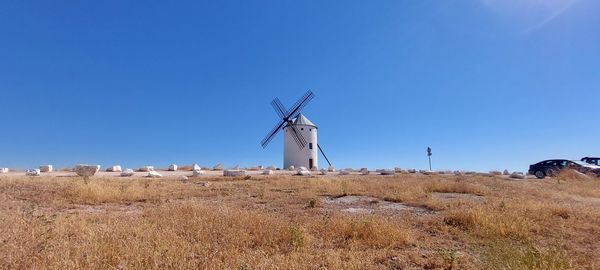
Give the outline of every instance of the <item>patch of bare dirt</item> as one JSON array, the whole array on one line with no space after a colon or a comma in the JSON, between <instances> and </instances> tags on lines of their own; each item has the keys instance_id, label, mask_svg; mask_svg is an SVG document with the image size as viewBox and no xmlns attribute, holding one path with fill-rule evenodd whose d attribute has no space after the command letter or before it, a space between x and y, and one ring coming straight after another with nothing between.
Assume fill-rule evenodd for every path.
<instances>
[{"instance_id":1,"label":"patch of bare dirt","mask_svg":"<svg viewBox=\"0 0 600 270\"><path fill-rule=\"evenodd\" d=\"M473 194L463 193L443 192L433 192L435 193L431 193L432 198L442 200L462 200L479 201L483 201L484 197L479 195Z\"/></svg>"},{"instance_id":2,"label":"patch of bare dirt","mask_svg":"<svg viewBox=\"0 0 600 270\"><path fill-rule=\"evenodd\" d=\"M356 214L372 214L378 212L392 211L395 212L416 212L421 213L430 211L421 207L410 206L406 204L397 202L391 202L379 199L379 198L367 196L349 195L350 196L334 197L326 197L322 199L323 204L331 208L344 212Z\"/></svg>"},{"instance_id":3,"label":"patch of bare dirt","mask_svg":"<svg viewBox=\"0 0 600 270\"><path fill-rule=\"evenodd\" d=\"M143 212L143 208L138 205L130 205L114 204L116 205L108 204L101 205L74 205L64 210L64 213L71 214L99 214L111 212L116 213L121 213L127 215L141 215Z\"/></svg>"}]
</instances>

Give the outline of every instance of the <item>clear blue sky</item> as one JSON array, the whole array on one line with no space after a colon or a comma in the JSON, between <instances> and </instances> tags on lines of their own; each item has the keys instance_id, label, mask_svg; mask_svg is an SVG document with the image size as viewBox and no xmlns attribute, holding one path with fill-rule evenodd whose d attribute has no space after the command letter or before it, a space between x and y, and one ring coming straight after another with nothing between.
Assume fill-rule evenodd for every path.
<instances>
[{"instance_id":1,"label":"clear blue sky","mask_svg":"<svg viewBox=\"0 0 600 270\"><path fill-rule=\"evenodd\" d=\"M27 168L46 163L67 167L80 162L127 166L180 164L271 165L282 166L282 135L275 139L265 151L258 144L278 119L269 102L277 96L288 106L310 88L318 95L303 111L319 128L319 141L337 167L396 167L423 169L427 168L426 146L432 146L434 169L490 170L497 169L525 170L530 163L551 157L577 159L587 155L600 155L598 115L600 96L600 0L483 0L441 1L435 0L349 1L21 1L11 0L0 3L0 167Z\"/></svg>"}]
</instances>

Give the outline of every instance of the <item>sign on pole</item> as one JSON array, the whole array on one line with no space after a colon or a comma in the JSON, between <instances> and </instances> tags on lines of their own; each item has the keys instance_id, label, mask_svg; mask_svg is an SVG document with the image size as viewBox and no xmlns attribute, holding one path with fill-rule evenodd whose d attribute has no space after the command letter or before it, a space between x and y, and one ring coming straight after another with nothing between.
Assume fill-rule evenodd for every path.
<instances>
[{"instance_id":1,"label":"sign on pole","mask_svg":"<svg viewBox=\"0 0 600 270\"><path fill-rule=\"evenodd\" d=\"M431 161L432 151L432 150L429 146L427 149L427 153L429 160L429 166L431 172L432 170Z\"/></svg>"}]
</instances>

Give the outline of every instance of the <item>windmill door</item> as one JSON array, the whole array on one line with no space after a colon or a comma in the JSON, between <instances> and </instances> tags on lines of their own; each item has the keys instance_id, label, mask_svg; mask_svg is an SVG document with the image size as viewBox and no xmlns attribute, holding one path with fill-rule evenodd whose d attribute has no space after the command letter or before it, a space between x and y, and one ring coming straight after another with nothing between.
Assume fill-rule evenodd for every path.
<instances>
[{"instance_id":1,"label":"windmill door","mask_svg":"<svg viewBox=\"0 0 600 270\"><path fill-rule=\"evenodd\" d=\"M313 167L314 163L313 165L313 159L309 159L309 168L307 169L311 170L314 166Z\"/></svg>"}]
</instances>

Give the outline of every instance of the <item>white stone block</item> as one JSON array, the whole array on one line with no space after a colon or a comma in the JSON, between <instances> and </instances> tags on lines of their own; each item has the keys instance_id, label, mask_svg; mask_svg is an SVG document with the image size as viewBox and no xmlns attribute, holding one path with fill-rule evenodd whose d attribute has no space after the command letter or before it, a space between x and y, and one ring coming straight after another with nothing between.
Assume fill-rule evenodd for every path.
<instances>
[{"instance_id":1,"label":"white stone block","mask_svg":"<svg viewBox=\"0 0 600 270\"><path fill-rule=\"evenodd\" d=\"M73 171L79 176L85 177L89 177L95 175L100 169L100 165L93 165L83 164L79 164L74 167Z\"/></svg>"},{"instance_id":2,"label":"white stone block","mask_svg":"<svg viewBox=\"0 0 600 270\"><path fill-rule=\"evenodd\" d=\"M381 170L381 175L395 175L395 170L383 170L382 172Z\"/></svg>"},{"instance_id":3,"label":"white stone block","mask_svg":"<svg viewBox=\"0 0 600 270\"><path fill-rule=\"evenodd\" d=\"M119 165L115 165L110 167L109 167L105 170L108 172L122 172L122 167Z\"/></svg>"},{"instance_id":4,"label":"white stone block","mask_svg":"<svg viewBox=\"0 0 600 270\"><path fill-rule=\"evenodd\" d=\"M366 175L370 174L370 170L369 172L368 168L361 168L360 172L362 175Z\"/></svg>"},{"instance_id":5,"label":"white stone block","mask_svg":"<svg viewBox=\"0 0 600 270\"><path fill-rule=\"evenodd\" d=\"M321 169L320 172L321 175L327 175L329 173L328 169Z\"/></svg>"},{"instance_id":6,"label":"white stone block","mask_svg":"<svg viewBox=\"0 0 600 270\"><path fill-rule=\"evenodd\" d=\"M224 170L223 175L225 176L229 176L233 177L238 176L244 176L246 175L246 171L242 170Z\"/></svg>"},{"instance_id":7,"label":"white stone block","mask_svg":"<svg viewBox=\"0 0 600 270\"><path fill-rule=\"evenodd\" d=\"M296 171L297 173L297 175L310 176L311 174L311 173L306 167L300 166L302 167L298 167Z\"/></svg>"},{"instance_id":8,"label":"white stone block","mask_svg":"<svg viewBox=\"0 0 600 270\"><path fill-rule=\"evenodd\" d=\"M8 173L9 172L9 168L0 168L0 173Z\"/></svg>"},{"instance_id":9,"label":"white stone block","mask_svg":"<svg viewBox=\"0 0 600 270\"><path fill-rule=\"evenodd\" d=\"M308 171L298 171L298 175L306 176L310 176L310 171L306 170Z\"/></svg>"},{"instance_id":10,"label":"white stone block","mask_svg":"<svg viewBox=\"0 0 600 270\"><path fill-rule=\"evenodd\" d=\"M144 166L140 168L137 170L140 172L149 172L154 171L154 166Z\"/></svg>"},{"instance_id":11,"label":"white stone block","mask_svg":"<svg viewBox=\"0 0 600 270\"><path fill-rule=\"evenodd\" d=\"M152 178L162 178L163 176L159 173L155 171L150 171L147 176L147 177Z\"/></svg>"},{"instance_id":12,"label":"white stone block","mask_svg":"<svg viewBox=\"0 0 600 270\"><path fill-rule=\"evenodd\" d=\"M26 176L40 176L41 174L41 170L39 169L31 169L26 171Z\"/></svg>"},{"instance_id":13,"label":"white stone block","mask_svg":"<svg viewBox=\"0 0 600 270\"><path fill-rule=\"evenodd\" d=\"M525 179L526 177L523 173L517 172L512 172L514 173L510 174L510 178L519 179Z\"/></svg>"},{"instance_id":14,"label":"white stone block","mask_svg":"<svg viewBox=\"0 0 600 270\"><path fill-rule=\"evenodd\" d=\"M42 165L42 167L41 165L39 169L40 171L41 172L52 172L53 170L53 166L51 165Z\"/></svg>"},{"instance_id":15,"label":"white stone block","mask_svg":"<svg viewBox=\"0 0 600 270\"><path fill-rule=\"evenodd\" d=\"M263 171L263 175L272 175L274 174L273 170L267 169Z\"/></svg>"},{"instance_id":16,"label":"white stone block","mask_svg":"<svg viewBox=\"0 0 600 270\"><path fill-rule=\"evenodd\" d=\"M335 167L331 166L329 166L327 170L329 171L327 172L336 172L336 171Z\"/></svg>"},{"instance_id":17,"label":"white stone block","mask_svg":"<svg viewBox=\"0 0 600 270\"><path fill-rule=\"evenodd\" d=\"M193 164L192 167L192 171L200 171L202 170L201 166L200 166L197 164Z\"/></svg>"},{"instance_id":18,"label":"white stone block","mask_svg":"<svg viewBox=\"0 0 600 270\"><path fill-rule=\"evenodd\" d=\"M195 177L199 177L205 175L205 172L201 170L195 170L192 172L192 176Z\"/></svg>"},{"instance_id":19,"label":"white stone block","mask_svg":"<svg viewBox=\"0 0 600 270\"><path fill-rule=\"evenodd\" d=\"M342 170L338 173L341 175L350 175L350 171L344 170Z\"/></svg>"},{"instance_id":20,"label":"white stone block","mask_svg":"<svg viewBox=\"0 0 600 270\"><path fill-rule=\"evenodd\" d=\"M126 169L125 171L121 172L120 176L125 177L130 177L134 175L135 174L133 170L131 169Z\"/></svg>"},{"instance_id":21,"label":"white stone block","mask_svg":"<svg viewBox=\"0 0 600 270\"><path fill-rule=\"evenodd\" d=\"M175 164L171 164L170 166L169 164L168 171L176 171L178 170L178 166Z\"/></svg>"}]
</instances>

